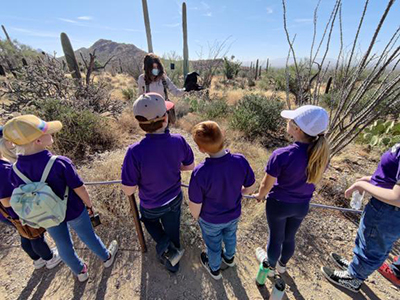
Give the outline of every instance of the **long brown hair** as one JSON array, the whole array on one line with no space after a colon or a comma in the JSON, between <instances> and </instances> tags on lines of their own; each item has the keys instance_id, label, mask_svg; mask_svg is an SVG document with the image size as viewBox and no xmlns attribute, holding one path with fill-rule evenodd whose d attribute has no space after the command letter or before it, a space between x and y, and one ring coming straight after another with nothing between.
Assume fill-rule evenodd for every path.
<instances>
[{"instance_id":1,"label":"long brown hair","mask_svg":"<svg viewBox=\"0 0 400 300\"><path fill-rule=\"evenodd\" d=\"M153 53L150 53L145 56L144 61L144 77L146 85L150 84L151 82L156 81L160 79L164 76L165 73L164 68L161 61L159 57ZM153 64L155 63L158 65L159 73L156 77L152 74Z\"/></svg>"},{"instance_id":2,"label":"long brown hair","mask_svg":"<svg viewBox=\"0 0 400 300\"><path fill-rule=\"evenodd\" d=\"M312 137L302 132L310 139L311 143L308 149L308 154L307 177L307 183L317 184L322 178L324 172L328 164L329 160L330 151L329 144L325 136L325 134L321 134L316 137Z\"/></svg>"}]
</instances>

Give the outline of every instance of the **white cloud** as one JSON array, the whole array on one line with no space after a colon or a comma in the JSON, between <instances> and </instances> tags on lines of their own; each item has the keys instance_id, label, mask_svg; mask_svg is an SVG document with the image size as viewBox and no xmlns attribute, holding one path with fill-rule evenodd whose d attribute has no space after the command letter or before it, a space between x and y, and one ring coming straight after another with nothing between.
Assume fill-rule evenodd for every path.
<instances>
[{"instance_id":1,"label":"white cloud","mask_svg":"<svg viewBox=\"0 0 400 300\"><path fill-rule=\"evenodd\" d=\"M294 19L294 22L299 23L309 23L313 21L313 19L311 18L302 18L298 19Z\"/></svg>"},{"instance_id":2,"label":"white cloud","mask_svg":"<svg viewBox=\"0 0 400 300\"><path fill-rule=\"evenodd\" d=\"M93 20L93 17L91 16L81 16L76 19L88 21Z\"/></svg>"},{"instance_id":3,"label":"white cloud","mask_svg":"<svg viewBox=\"0 0 400 300\"><path fill-rule=\"evenodd\" d=\"M79 22L71 19L61 18L57 18L60 20L64 22L75 24L79 24Z\"/></svg>"},{"instance_id":4,"label":"white cloud","mask_svg":"<svg viewBox=\"0 0 400 300\"><path fill-rule=\"evenodd\" d=\"M59 38L59 34L58 33L48 32L38 31L21 28L15 27L10 27L10 30L13 31L19 32L29 36L41 37L50 38Z\"/></svg>"},{"instance_id":5,"label":"white cloud","mask_svg":"<svg viewBox=\"0 0 400 300\"><path fill-rule=\"evenodd\" d=\"M210 9L210 5L203 1L200 2L203 7L205 10L209 10Z\"/></svg>"},{"instance_id":6,"label":"white cloud","mask_svg":"<svg viewBox=\"0 0 400 300\"><path fill-rule=\"evenodd\" d=\"M270 7L266 7L266 10L267 14L272 14L273 13L273 9Z\"/></svg>"},{"instance_id":7,"label":"white cloud","mask_svg":"<svg viewBox=\"0 0 400 300\"><path fill-rule=\"evenodd\" d=\"M205 14L203 14L203 16L210 17L212 17L212 12L208 12Z\"/></svg>"},{"instance_id":8,"label":"white cloud","mask_svg":"<svg viewBox=\"0 0 400 300\"><path fill-rule=\"evenodd\" d=\"M177 27L182 23L175 23L173 24L165 24L162 26L167 27L174 28L172 27Z\"/></svg>"}]
</instances>

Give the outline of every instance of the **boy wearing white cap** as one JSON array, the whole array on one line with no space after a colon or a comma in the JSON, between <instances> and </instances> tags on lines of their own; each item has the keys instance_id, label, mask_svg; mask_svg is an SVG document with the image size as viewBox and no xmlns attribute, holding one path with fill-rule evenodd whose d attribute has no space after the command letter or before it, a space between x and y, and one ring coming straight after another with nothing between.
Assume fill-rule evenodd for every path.
<instances>
[{"instance_id":1,"label":"boy wearing white cap","mask_svg":"<svg viewBox=\"0 0 400 300\"><path fill-rule=\"evenodd\" d=\"M265 170L266 174L262 181L259 191L255 196L261 202L267 195L266 211L267 219L270 231L269 240L265 250L257 247L256 253L257 259L261 262L267 259L271 269L267 276L275 276L275 267L280 274L286 272L286 265L295 252L295 235L307 213L309 209L309 204L315 189L315 184L319 182L327 166L329 158L329 145L324 135L329 123L329 118L327 112L318 106L306 105L292 111L288 110L280 112L282 117L288 119L287 132L294 140L294 144L275 150L270 157Z\"/></svg>"},{"instance_id":2,"label":"boy wearing white cap","mask_svg":"<svg viewBox=\"0 0 400 300\"><path fill-rule=\"evenodd\" d=\"M156 249L159 260L171 273L179 270L179 261L183 253L180 242L180 219L182 198L180 171L193 170L194 166L194 155L189 145L180 134L170 134L167 128L168 122L167 111L175 105L169 101L165 101L161 95L154 93L147 93L139 97L134 103L133 112L140 126L147 134L142 140L130 146L126 153L122 168L122 188L128 196L133 194L138 186L139 191L141 219L149 233L156 242Z\"/></svg>"}]
</instances>

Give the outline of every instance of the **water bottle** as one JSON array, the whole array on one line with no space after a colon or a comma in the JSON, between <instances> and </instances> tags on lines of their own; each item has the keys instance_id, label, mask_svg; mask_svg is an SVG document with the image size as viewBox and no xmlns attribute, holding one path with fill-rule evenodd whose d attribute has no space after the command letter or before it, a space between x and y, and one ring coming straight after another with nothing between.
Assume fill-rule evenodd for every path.
<instances>
[{"instance_id":1,"label":"water bottle","mask_svg":"<svg viewBox=\"0 0 400 300\"><path fill-rule=\"evenodd\" d=\"M274 287L271 293L269 300L281 300L283 297L285 289L285 285L286 286L284 281L279 275L275 276L275 282Z\"/></svg>"},{"instance_id":2,"label":"water bottle","mask_svg":"<svg viewBox=\"0 0 400 300\"><path fill-rule=\"evenodd\" d=\"M362 202L365 192L361 195L358 190L355 190L352 194L352 198L350 204L351 208L357 210L359 210L361 208L362 204Z\"/></svg>"},{"instance_id":3,"label":"water bottle","mask_svg":"<svg viewBox=\"0 0 400 300\"><path fill-rule=\"evenodd\" d=\"M265 259L260 265L259 270L257 275L256 280L257 285L264 285L267 279L268 272L270 271L270 266L267 259Z\"/></svg>"}]
</instances>

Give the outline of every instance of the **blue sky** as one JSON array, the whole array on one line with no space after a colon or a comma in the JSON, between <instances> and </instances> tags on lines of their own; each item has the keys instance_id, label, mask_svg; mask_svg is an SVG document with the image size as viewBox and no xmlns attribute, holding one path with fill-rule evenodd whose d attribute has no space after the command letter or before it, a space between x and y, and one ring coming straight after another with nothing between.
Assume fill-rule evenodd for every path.
<instances>
[{"instance_id":1,"label":"blue sky","mask_svg":"<svg viewBox=\"0 0 400 300\"><path fill-rule=\"evenodd\" d=\"M74 48L88 47L101 38L126 43L131 43L143 49L147 50L141 0L114 0L110 1L98 0L38 1L4 0L1 6L0 23L5 25L11 37L31 46L50 52L56 51L58 55L62 54L59 34L64 31L69 35ZM203 57L207 56L209 43L227 39L230 46L229 55L234 55L242 61L268 58L273 59L286 57L288 48L283 28L281 0L187 0L189 51L190 59L196 59L203 48ZM181 1L173 0L148 0L154 51L160 55L174 51L178 54L182 53ZM298 56L308 56L312 37L313 21L313 13L318 0L287 0L287 17L290 34L297 34L295 46ZM345 46L350 48L364 4L363 0L343 0L343 22ZM371 0L358 47L361 51L365 50L387 2L386 0ZM396 2L390 13L377 43L378 48L387 40L400 24L400 1ZM335 0L321 0L319 12L319 35L322 34L324 21L328 19ZM338 50L339 42L338 31L335 29L331 50L327 57L334 57ZM0 36L4 38L2 30Z\"/></svg>"}]
</instances>

